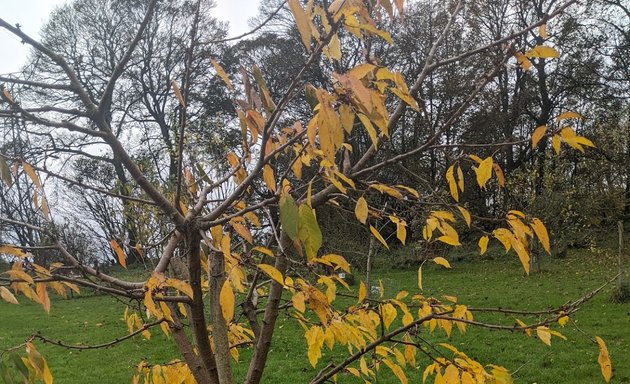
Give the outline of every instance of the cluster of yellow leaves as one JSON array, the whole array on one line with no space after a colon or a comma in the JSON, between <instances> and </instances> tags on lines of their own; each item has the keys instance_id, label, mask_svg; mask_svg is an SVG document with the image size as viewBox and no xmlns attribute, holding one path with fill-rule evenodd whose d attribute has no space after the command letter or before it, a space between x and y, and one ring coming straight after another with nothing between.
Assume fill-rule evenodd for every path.
<instances>
[{"instance_id":1,"label":"cluster of yellow leaves","mask_svg":"<svg viewBox=\"0 0 630 384\"><path fill-rule=\"evenodd\" d=\"M137 384L141 382L147 384L195 384L196 382L188 366L182 361L178 360L174 360L166 364L160 365L149 365L143 362L138 365L138 374L134 375L132 382L133 384Z\"/></svg>"},{"instance_id":2,"label":"cluster of yellow leaves","mask_svg":"<svg viewBox=\"0 0 630 384\"><path fill-rule=\"evenodd\" d=\"M522 212L515 210L510 210L506 217L509 228L498 228L492 232L493 237L499 241L504 247L507 253L511 248L516 252L527 274L529 274L529 266L530 262L529 247L530 241L536 237L543 247L546 252L550 254L550 245L548 233L546 228L540 219L534 217L526 223L526 215ZM486 252L489 240L489 236L484 236L479 240L479 244L481 255Z\"/></svg>"},{"instance_id":3,"label":"cluster of yellow leaves","mask_svg":"<svg viewBox=\"0 0 630 384\"><path fill-rule=\"evenodd\" d=\"M509 371L500 366L493 365L489 365L489 371L482 365L451 345L442 342L440 346L452 352L454 356L451 360L441 357L436 358L435 362L426 367L423 373L423 384L430 375L435 375L434 384L481 384L485 383L502 384L512 384L512 379Z\"/></svg>"},{"instance_id":4,"label":"cluster of yellow leaves","mask_svg":"<svg viewBox=\"0 0 630 384\"><path fill-rule=\"evenodd\" d=\"M582 136L578 136L573 128L568 126L562 126L552 134L552 147L557 155L560 153L562 143L565 143L571 147L580 151L580 152L584 152L584 147L595 147L592 141ZM535 129L531 137L532 145L535 148L548 131L548 128L545 124ZM556 122L559 123L564 120L571 119L584 119L584 117L577 112L569 111L563 113L556 117Z\"/></svg>"},{"instance_id":5,"label":"cluster of yellow leaves","mask_svg":"<svg viewBox=\"0 0 630 384\"><path fill-rule=\"evenodd\" d=\"M78 286L72 283L64 281L60 282L55 281L41 282L35 279L44 279L49 280L55 269L59 268L63 264L59 263L55 263L50 266L50 270L35 263L29 263L29 270L25 270L22 260L17 260L12 265L10 269L2 273L8 275L10 279L10 288L14 291L12 292L4 286L0 286L0 298L5 301L12 304L18 304L18 301L14 293L21 293L30 300L41 305L46 312L50 312L51 302L48 293L48 289L52 289L57 294L67 299L67 289L80 293ZM23 259L31 255L18 248L3 244L0 248L0 254L6 254Z\"/></svg>"},{"instance_id":6,"label":"cluster of yellow leaves","mask_svg":"<svg viewBox=\"0 0 630 384\"><path fill-rule=\"evenodd\" d=\"M167 277L163 274L154 272L145 284L145 290L143 303L145 304L147 318L165 319L171 323L174 321L170 307L163 299L168 295L169 291L175 291L180 292L190 298L193 296L193 291L189 284L184 281L174 278ZM124 319L127 323L130 334L136 329L140 329L143 325L136 313L128 314L128 309L125 308ZM170 333L168 325L165 321L159 324L163 332L167 335ZM146 330L142 333L145 338L150 338L150 332ZM180 305L180 311L184 314L187 312Z\"/></svg>"},{"instance_id":7,"label":"cluster of yellow leaves","mask_svg":"<svg viewBox=\"0 0 630 384\"><path fill-rule=\"evenodd\" d=\"M456 222L455 216L451 212L445 211L431 211L423 229L423 238L427 241L431 241L436 230L441 234L436 240L454 246L461 246L458 233L452 225ZM462 206L462 212L467 212Z\"/></svg>"}]
</instances>

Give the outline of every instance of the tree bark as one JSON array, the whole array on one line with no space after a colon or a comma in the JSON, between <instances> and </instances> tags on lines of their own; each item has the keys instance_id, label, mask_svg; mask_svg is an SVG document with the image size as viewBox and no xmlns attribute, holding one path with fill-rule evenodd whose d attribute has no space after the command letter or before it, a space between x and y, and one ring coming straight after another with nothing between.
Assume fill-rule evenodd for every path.
<instances>
[{"instance_id":1,"label":"tree bark","mask_svg":"<svg viewBox=\"0 0 630 384\"><path fill-rule=\"evenodd\" d=\"M209 274L210 304L212 327L212 337L219 382L222 384L233 384L232 371L230 361L230 349L228 337L228 326L222 312L220 300L220 294L225 280L225 264L223 254L216 252L212 252L211 263Z\"/></svg>"},{"instance_id":2,"label":"tree bark","mask_svg":"<svg viewBox=\"0 0 630 384\"><path fill-rule=\"evenodd\" d=\"M204 311L201 284L201 273L200 248L201 236L195 226L191 225L185 232L184 236L187 255L190 284L193 291L193 295L192 302L190 306L191 311L190 324L195 342L201 359L208 373L210 379L209 384L220 384L214 355L210 343Z\"/></svg>"}]
</instances>

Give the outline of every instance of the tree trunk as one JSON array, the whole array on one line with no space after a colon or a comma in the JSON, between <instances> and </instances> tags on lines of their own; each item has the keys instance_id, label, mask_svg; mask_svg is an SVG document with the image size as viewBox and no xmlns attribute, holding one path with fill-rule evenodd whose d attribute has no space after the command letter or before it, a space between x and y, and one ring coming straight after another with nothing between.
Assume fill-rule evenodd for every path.
<instances>
[{"instance_id":1,"label":"tree trunk","mask_svg":"<svg viewBox=\"0 0 630 384\"><path fill-rule=\"evenodd\" d=\"M232 371L230 361L230 350L228 336L228 326L222 312L220 300L220 295L224 282L226 281L224 272L225 268L225 263L223 254L218 252L212 252L211 263L209 274L210 304L212 327L212 337L218 376L220 384L233 384Z\"/></svg>"},{"instance_id":2,"label":"tree trunk","mask_svg":"<svg viewBox=\"0 0 630 384\"><path fill-rule=\"evenodd\" d=\"M205 367L209 374L210 379L209 384L219 384L218 374L214 355L210 345L209 336L204 311L203 295L201 287L201 276L200 247L201 237L196 227L192 224L186 231L184 235L186 252L188 261L188 269L190 282L193 292L192 302L190 306L191 311L190 324L199 355Z\"/></svg>"}]
</instances>

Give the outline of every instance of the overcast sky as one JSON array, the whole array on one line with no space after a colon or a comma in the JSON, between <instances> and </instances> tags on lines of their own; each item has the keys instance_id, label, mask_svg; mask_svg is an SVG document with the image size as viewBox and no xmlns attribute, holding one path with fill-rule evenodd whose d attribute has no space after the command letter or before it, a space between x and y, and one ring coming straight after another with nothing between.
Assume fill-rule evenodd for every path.
<instances>
[{"instance_id":1,"label":"overcast sky","mask_svg":"<svg viewBox=\"0 0 630 384\"><path fill-rule=\"evenodd\" d=\"M56 7L69 1L67 0L0 0L0 18L12 24L20 24L23 31L32 36L36 36L52 10ZM221 20L230 22L230 37L248 31L247 20L256 15L259 0L217 0L217 6L213 11L213 16ZM0 75L19 71L20 67L26 60L29 49L16 38L5 30L0 27Z\"/></svg>"}]
</instances>

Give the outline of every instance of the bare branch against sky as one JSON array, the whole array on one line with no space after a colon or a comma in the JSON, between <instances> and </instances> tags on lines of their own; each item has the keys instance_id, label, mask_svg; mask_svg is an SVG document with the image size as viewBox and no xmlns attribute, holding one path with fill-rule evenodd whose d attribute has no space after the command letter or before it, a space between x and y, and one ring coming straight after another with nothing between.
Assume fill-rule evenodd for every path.
<instances>
[{"instance_id":1,"label":"bare branch against sky","mask_svg":"<svg viewBox=\"0 0 630 384\"><path fill-rule=\"evenodd\" d=\"M10 23L19 24L22 30L32 36L37 36L40 29L47 19L51 11L70 0L0 0L0 17ZM217 0L217 5L213 12L213 16L230 23L230 35L236 35L248 31L247 23L248 19L256 15L258 7L259 0ZM22 44L16 37L4 30L0 30L0 74L6 74L19 71L21 66L25 63L29 50L27 46Z\"/></svg>"}]
</instances>

